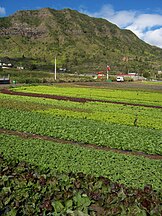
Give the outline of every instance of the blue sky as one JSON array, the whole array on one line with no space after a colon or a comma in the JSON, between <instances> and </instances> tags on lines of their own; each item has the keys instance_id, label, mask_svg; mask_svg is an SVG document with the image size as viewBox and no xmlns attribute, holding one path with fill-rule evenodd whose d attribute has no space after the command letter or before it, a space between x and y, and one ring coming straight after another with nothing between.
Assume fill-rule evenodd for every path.
<instances>
[{"instance_id":1,"label":"blue sky","mask_svg":"<svg viewBox=\"0 0 162 216\"><path fill-rule=\"evenodd\" d=\"M134 1L128 0L43 0L0 0L0 17L8 16L14 13L18 10L38 9L46 7L57 9L70 8L89 15L89 16L98 17L104 18L111 22L116 24L119 27L125 29L129 29L135 33L138 37L150 44L158 46L162 48L162 0L132 0Z\"/></svg>"}]
</instances>

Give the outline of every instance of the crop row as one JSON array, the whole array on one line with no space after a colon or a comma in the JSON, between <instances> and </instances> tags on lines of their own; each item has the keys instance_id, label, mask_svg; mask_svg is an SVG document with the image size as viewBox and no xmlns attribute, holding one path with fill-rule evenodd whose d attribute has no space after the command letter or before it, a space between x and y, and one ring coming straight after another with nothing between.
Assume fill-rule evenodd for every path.
<instances>
[{"instance_id":1,"label":"crop row","mask_svg":"<svg viewBox=\"0 0 162 216\"><path fill-rule=\"evenodd\" d=\"M102 89L98 89L83 87L81 88L76 86L74 87L53 86L27 86L25 87L19 87L12 89L15 91L27 92L34 93L50 94L57 95L68 96L82 98L86 98L97 99L115 101L125 102L141 104L157 105L161 105L162 107L162 97L161 93L155 92L132 91L126 90L122 90Z\"/></svg>"},{"instance_id":2,"label":"crop row","mask_svg":"<svg viewBox=\"0 0 162 216\"><path fill-rule=\"evenodd\" d=\"M67 140L71 140L79 142L86 144L87 143L95 144L101 146L107 146L120 149L126 150L130 150L141 151L146 153L157 154L162 155L162 130L148 129L138 127L105 123L98 121L91 120L87 119L81 119L73 118L65 116L54 116L47 114L19 110L9 109L0 108L0 127L6 129L22 131L37 134L50 136Z\"/></svg>"},{"instance_id":3,"label":"crop row","mask_svg":"<svg viewBox=\"0 0 162 216\"><path fill-rule=\"evenodd\" d=\"M121 124L142 127L160 129L162 129L162 123L161 125L162 119L161 110L159 109L148 108L135 106L130 106L114 104L110 104L97 102L91 102L81 103L66 101L61 101L39 98L26 97L20 96L16 96L6 95L0 94L1 107L12 109L16 109L33 111L47 113L54 116L66 116L74 118L85 119L90 119L103 122Z\"/></svg>"},{"instance_id":4,"label":"crop row","mask_svg":"<svg viewBox=\"0 0 162 216\"><path fill-rule=\"evenodd\" d=\"M86 175L82 173L68 173L53 175L42 172L31 164L11 159L6 160L3 156L0 155L1 170L1 189L0 212L1 215L30 215L34 216L41 215L56 215L60 216L71 215L97 216L101 215L142 215L160 215L162 210L160 194L155 192L150 185L146 185L143 189L137 189L129 188L124 185L113 182L103 176L97 177L90 175Z\"/></svg>"},{"instance_id":5,"label":"crop row","mask_svg":"<svg viewBox=\"0 0 162 216\"><path fill-rule=\"evenodd\" d=\"M1 154L3 154L5 158L12 158L12 160L16 160L25 161L32 164L38 166L42 170L47 170L51 173L73 172L74 173L82 172L86 174L90 174L94 176L103 176L107 177L111 180L135 188L143 188L147 184L152 185L154 189L158 191L162 190L162 175L161 177L162 169L162 164L160 160L152 160L139 156L131 156L119 154L111 152L107 152L102 150L89 149L81 147L68 144L61 144L53 142L34 139L25 139L15 136L0 134L0 150Z\"/></svg>"}]
</instances>

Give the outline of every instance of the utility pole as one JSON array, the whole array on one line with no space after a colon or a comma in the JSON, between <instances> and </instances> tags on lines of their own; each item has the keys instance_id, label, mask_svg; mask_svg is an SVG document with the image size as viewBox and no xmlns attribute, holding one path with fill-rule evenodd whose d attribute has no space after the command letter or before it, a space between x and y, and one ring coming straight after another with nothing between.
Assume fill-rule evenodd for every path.
<instances>
[{"instance_id":1,"label":"utility pole","mask_svg":"<svg viewBox=\"0 0 162 216\"><path fill-rule=\"evenodd\" d=\"M109 78L108 69L107 72L107 81Z\"/></svg>"},{"instance_id":2,"label":"utility pole","mask_svg":"<svg viewBox=\"0 0 162 216\"><path fill-rule=\"evenodd\" d=\"M54 80L56 80L56 55L55 57L55 71L54 76Z\"/></svg>"},{"instance_id":3,"label":"utility pole","mask_svg":"<svg viewBox=\"0 0 162 216\"><path fill-rule=\"evenodd\" d=\"M111 66L107 65L107 80L109 79L109 75L108 72L110 71L110 67Z\"/></svg>"}]
</instances>

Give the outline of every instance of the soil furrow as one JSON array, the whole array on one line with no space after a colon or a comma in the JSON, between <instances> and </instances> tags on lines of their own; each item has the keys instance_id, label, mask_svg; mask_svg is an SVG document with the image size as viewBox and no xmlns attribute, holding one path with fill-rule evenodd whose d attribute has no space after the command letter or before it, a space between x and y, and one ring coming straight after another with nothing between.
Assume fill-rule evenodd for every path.
<instances>
[{"instance_id":1,"label":"soil furrow","mask_svg":"<svg viewBox=\"0 0 162 216\"><path fill-rule=\"evenodd\" d=\"M0 134L15 135L26 139L30 138L34 139L38 139L43 140L55 142L62 144L66 144L77 145L81 147L88 148L105 151L109 151L122 154L138 156L142 156L150 159L157 160L162 160L162 156L160 155L151 154L147 154L143 152L139 152L128 150L123 150L107 147L98 146L94 144L85 144L73 141L69 141L62 139L60 139L52 137L40 135L29 133L24 132L16 131L11 130L3 129L0 128Z\"/></svg>"},{"instance_id":2,"label":"soil furrow","mask_svg":"<svg viewBox=\"0 0 162 216\"><path fill-rule=\"evenodd\" d=\"M135 104L124 102L115 101L103 100L94 99L84 98L79 98L67 96L52 95L46 94L31 93L21 92L16 92L6 89L2 89L0 92L4 94L15 95L23 96L36 97L46 98L58 100L66 100L70 101L83 103L88 102L100 102L116 104L126 105L133 106L138 106L147 107L151 108L162 109L162 106L149 105L145 104L137 104L133 103Z\"/></svg>"}]
</instances>

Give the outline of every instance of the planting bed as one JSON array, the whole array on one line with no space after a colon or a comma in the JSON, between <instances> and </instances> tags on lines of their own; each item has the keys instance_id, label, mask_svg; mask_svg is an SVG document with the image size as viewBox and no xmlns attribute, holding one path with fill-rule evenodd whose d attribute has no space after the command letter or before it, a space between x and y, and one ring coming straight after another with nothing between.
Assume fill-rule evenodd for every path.
<instances>
[{"instance_id":1,"label":"planting bed","mask_svg":"<svg viewBox=\"0 0 162 216\"><path fill-rule=\"evenodd\" d=\"M115 215L160 215L162 210L161 205L162 200L160 194L155 192L150 185L146 185L143 189L134 189L111 181L103 176L97 177L90 175L86 175L82 173L74 173L58 174L52 175L47 172L42 172L37 168L27 163L11 159L6 160L1 154L0 156L1 170L1 186L0 215L31 215L35 216L40 215L40 216L47 215L82 215L86 216Z\"/></svg>"},{"instance_id":2,"label":"planting bed","mask_svg":"<svg viewBox=\"0 0 162 216\"><path fill-rule=\"evenodd\" d=\"M3 165L1 169L2 191L2 198L3 202L0 202L0 213L4 214L39 215L79 215L84 213L84 215L105 215L131 215L132 211L134 215L161 215L162 173L162 99L160 92L139 91L119 89L105 89L99 87L93 88L76 85L58 84L55 86L31 86L12 88L12 90L2 90L0 94L0 152L3 156L0 157ZM103 186L103 181L112 183ZM35 177L35 173L41 173ZM75 188L74 192L69 188ZM33 170L29 169L32 164ZM30 199L27 197L34 197Z\"/></svg>"},{"instance_id":3,"label":"planting bed","mask_svg":"<svg viewBox=\"0 0 162 216\"><path fill-rule=\"evenodd\" d=\"M125 105L138 106L148 107L153 108L162 109L162 106L159 106L144 104L130 103L126 102L122 101L124 102L109 100L96 99L84 98L80 97L80 98L66 96L46 94L33 93L21 92L14 91L6 89L2 89L1 92L2 93L11 95L15 95L26 96L33 97L48 98L52 99L61 100L77 102L83 103L88 102L101 102L117 104Z\"/></svg>"}]
</instances>

